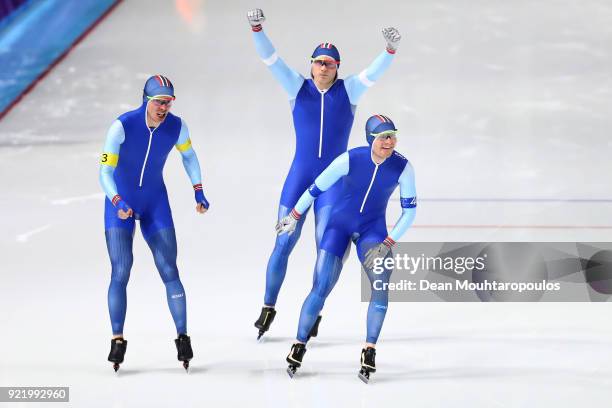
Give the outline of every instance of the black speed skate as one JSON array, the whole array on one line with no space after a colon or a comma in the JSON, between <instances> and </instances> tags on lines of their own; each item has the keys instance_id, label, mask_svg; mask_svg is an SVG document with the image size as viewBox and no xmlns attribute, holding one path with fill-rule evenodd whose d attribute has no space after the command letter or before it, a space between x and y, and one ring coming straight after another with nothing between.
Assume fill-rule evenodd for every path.
<instances>
[{"instance_id":1,"label":"black speed skate","mask_svg":"<svg viewBox=\"0 0 612 408\"><path fill-rule=\"evenodd\" d=\"M367 384L370 378L370 373L376 372L375 360L376 352L375 348L368 347L361 350L361 367L358 376L363 382Z\"/></svg>"},{"instance_id":2,"label":"black speed skate","mask_svg":"<svg viewBox=\"0 0 612 408\"><path fill-rule=\"evenodd\" d=\"M286 359L289 364L287 371L288 374L292 379L295 374L297 370L301 365L306 349L305 344L300 343L296 343L292 345L291 350Z\"/></svg>"},{"instance_id":3,"label":"black speed skate","mask_svg":"<svg viewBox=\"0 0 612 408\"><path fill-rule=\"evenodd\" d=\"M177 350L177 359L183 362L183 366L188 372L189 367L189 363L193 356L193 351L191 346L190 337L185 334L180 334L177 339L174 340Z\"/></svg>"},{"instance_id":4,"label":"black speed skate","mask_svg":"<svg viewBox=\"0 0 612 408\"><path fill-rule=\"evenodd\" d=\"M119 368L121 363L123 363L127 347L127 341L122 338L115 338L111 340L111 348L110 352L108 356L108 361L112 362L114 371L117 372Z\"/></svg>"},{"instance_id":5,"label":"black speed skate","mask_svg":"<svg viewBox=\"0 0 612 408\"><path fill-rule=\"evenodd\" d=\"M317 337L319 325L322 318L322 317L323 316L319 315L316 320L313 326L310 331L308 336L308 340L313 337Z\"/></svg>"},{"instance_id":6,"label":"black speed skate","mask_svg":"<svg viewBox=\"0 0 612 408\"><path fill-rule=\"evenodd\" d=\"M259 330L257 340L260 340L264 333L269 330L270 326L273 321L275 317L276 313L275 309L272 307L263 307L260 315L254 325Z\"/></svg>"}]
</instances>

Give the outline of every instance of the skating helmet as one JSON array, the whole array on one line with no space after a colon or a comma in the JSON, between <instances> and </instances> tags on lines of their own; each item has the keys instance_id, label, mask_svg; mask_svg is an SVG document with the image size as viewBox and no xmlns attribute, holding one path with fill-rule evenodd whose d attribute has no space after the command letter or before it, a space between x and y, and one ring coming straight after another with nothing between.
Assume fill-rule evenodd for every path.
<instances>
[{"instance_id":1,"label":"skating helmet","mask_svg":"<svg viewBox=\"0 0 612 408\"><path fill-rule=\"evenodd\" d=\"M376 137L380 134L384 132L396 132L397 130L394 124L390 118L386 116L377 114L372 116L367 120L365 128L366 138L367 141L371 146L374 141Z\"/></svg>"},{"instance_id":2,"label":"skating helmet","mask_svg":"<svg viewBox=\"0 0 612 408\"><path fill-rule=\"evenodd\" d=\"M163 97L175 99L173 83L166 77L161 75L154 75L149 78L146 82L144 86L143 93L143 101L146 102L151 98L156 97Z\"/></svg>"},{"instance_id":3,"label":"skating helmet","mask_svg":"<svg viewBox=\"0 0 612 408\"><path fill-rule=\"evenodd\" d=\"M313 52L313 53L311 58L313 62L317 57L321 57L326 56L331 58L336 61L338 68L340 64L340 55L338 50L333 44L326 42L321 44L317 46Z\"/></svg>"}]
</instances>

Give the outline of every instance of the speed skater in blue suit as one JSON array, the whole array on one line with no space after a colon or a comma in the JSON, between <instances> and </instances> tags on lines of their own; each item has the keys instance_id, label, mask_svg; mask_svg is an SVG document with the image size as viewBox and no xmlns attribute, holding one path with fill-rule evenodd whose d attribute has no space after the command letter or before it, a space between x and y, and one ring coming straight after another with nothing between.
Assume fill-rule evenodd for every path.
<instances>
[{"instance_id":1,"label":"speed skater in blue suit","mask_svg":"<svg viewBox=\"0 0 612 408\"><path fill-rule=\"evenodd\" d=\"M394 124L387 116L374 115L366 122L366 137L369 145L352 149L339 156L318 176L313 184L303 193L290 214L279 221L276 227L278 235L291 235L295 233L299 222L308 209L322 194L341 180L341 194L334 204L318 250L312 289L302 305L296 339L287 358L289 374L293 375L302 362L311 331L328 296L339 278L344 259L351 241L355 243L359 259L371 283L371 296L367 316L367 333L365 346L362 351L360 377L367 382L370 373L375 371L375 348L388 307L388 293L387 286L391 273L390 269L372 267L384 265L380 261L391 255L391 249L413 222L416 211L416 193L413 168L408 160L395 151L397 130ZM403 213L389 234L387 230L385 213L390 196L399 184L400 190L400 200Z\"/></svg>"},{"instance_id":2,"label":"speed skater in blue suit","mask_svg":"<svg viewBox=\"0 0 612 408\"><path fill-rule=\"evenodd\" d=\"M151 251L160 276L165 286L168 304L177 332L176 346L178 358L187 370L193 354L190 338L187 334L186 297L176 264L177 246L175 231L167 192L163 178L163 169L167 158L173 147L180 151L184 167L193 186L197 213L205 213L210 206L203 193L199 161L192 145L188 129L184 120L169 112L175 97L173 84L166 76L154 75L146 81L143 92L143 102L138 109L120 115L109 128L100 164L100 181L106 196L104 217L106 242L112 268L111 280L108 290L108 305L113 335L109 357L116 372L123 361L127 345L123 332L127 306L127 286L133 261L132 247L136 220L139 220L141 232Z\"/></svg>"},{"instance_id":3,"label":"speed skater in blue suit","mask_svg":"<svg viewBox=\"0 0 612 408\"><path fill-rule=\"evenodd\" d=\"M356 107L366 90L374 84L391 65L401 37L396 28L386 28L382 30L386 45L385 49L363 72L342 79L338 78L340 55L338 50L332 43L324 42L316 47L311 57L310 78L306 78L288 66L278 55L271 42L263 31L262 23L266 20L261 9L253 9L246 14L252 29L257 53L286 92L289 99L296 136L296 150L291 166L283 186L278 211L278 220L284 218L296 204L301 194L334 159L346 151ZM288 259L299 238L306 214L302 215L293 234L277 236L274 248L267 264L264 304L255 326L259 331L258 339L268 330L276 314L275 307L280 289L286 274ZM339 186L332 186L319 196L314 206L315 222L315 240L318 249L330 215L332 203L337 199L340 190ZM317 336L319 317L311 335Z\"/></svg>"}]
</instances>

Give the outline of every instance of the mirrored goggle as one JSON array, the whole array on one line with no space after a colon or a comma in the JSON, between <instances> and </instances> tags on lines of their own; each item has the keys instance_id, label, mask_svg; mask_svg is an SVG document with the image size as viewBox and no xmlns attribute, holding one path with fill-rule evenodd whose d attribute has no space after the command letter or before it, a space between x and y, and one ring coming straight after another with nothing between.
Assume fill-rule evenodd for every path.
<instances>
[{"instance_id":1,"label":"mirrored goggle","mask_svg":"<svg viewBox=\"0 0 612 408\"><path fill-rule=\"evenodd\" d=\"M320 67L335 68L339 65L339 61L337 61L325 58L326 59L312 59L311 62L316 65Z\"/></svg>"},{"instance_id":2,"label":"mirrored goggle","mask_svg":"<svg viewBox=\"0 0 612 408\"><path fill-rule=\"evenodd\" d=\"M387 131L384 131L376 134L372 134L376 139L381 140L391 139L395 140L397 137L396 135L397 131L391 130Z\"/></svg>"},{"instance_id":3,"label":"mirrored goggle","mask_svg":"<svg viewBox=\"0 0 612 408\"><path fill-rule=\"evenodd\" d=\"M147 96L148 100L152 101L156 106L171 106L175 98L173 97L151 97Z\"/></svg>"}]
</instances>

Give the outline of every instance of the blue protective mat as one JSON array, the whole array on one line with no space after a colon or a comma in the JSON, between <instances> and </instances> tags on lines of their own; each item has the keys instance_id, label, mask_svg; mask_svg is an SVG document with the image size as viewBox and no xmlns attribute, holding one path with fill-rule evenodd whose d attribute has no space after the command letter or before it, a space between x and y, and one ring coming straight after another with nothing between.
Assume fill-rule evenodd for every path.
<instances>
[{"instance_id":1,"label":"blue protective mat","mask_svg":"<svg viewBox=\"0 0 612 408\"><path fill-rule=\"evenodd\" d=\"M59 58L111 7L121 0L36 0L21 10L16 11L10 22L0 27L0 118L17 98L18 98Z\"/></svg>"}]
</instances>

